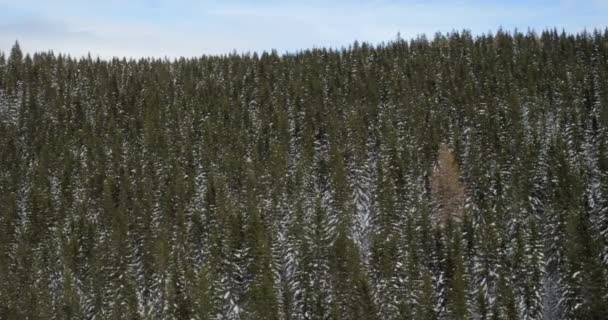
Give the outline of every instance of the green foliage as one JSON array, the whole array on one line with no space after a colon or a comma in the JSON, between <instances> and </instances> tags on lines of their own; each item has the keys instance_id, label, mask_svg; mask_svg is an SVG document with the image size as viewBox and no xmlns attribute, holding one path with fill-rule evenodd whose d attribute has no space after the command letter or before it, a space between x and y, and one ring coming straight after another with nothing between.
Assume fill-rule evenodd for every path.
<instances>
[{"instance_id":1,"label":"green foliage","mask_svg":"<svg viewBox=\"0 0 608 320\"><path fill-rule=\"evenodd\" d=\"M0 53L0 319L602 319L608 312L608 138L608 32L568 34L550 30L540 33L500 32L473 37L468 31L379 45L356 43L345 49L313 49L279 56L276 52L177 59L104 60L40 53L25 56L16 43L10 53ZM451 178L464 188L464 207L440 220L433 198L433 171L441 146L453 151L461 176Z\"/></svg>"}]
</instances>

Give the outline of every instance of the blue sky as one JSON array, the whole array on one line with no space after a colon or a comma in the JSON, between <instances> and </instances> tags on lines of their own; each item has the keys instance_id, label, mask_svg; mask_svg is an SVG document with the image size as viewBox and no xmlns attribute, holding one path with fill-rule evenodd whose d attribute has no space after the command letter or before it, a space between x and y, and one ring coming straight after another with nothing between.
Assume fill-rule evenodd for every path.
<instances>
[{"instance_id":1,"label":"blue sky","mask_svg":"<svg viewBox=\"0 0 608 320\"><path fill-rule=\"evenodd\" d=\"M114 56L140 57L145 56L164 57L193 56L234 52L246 52L276 49L281 53L306 48L327 46L334 47L346 46L356 40L377 43L394 39L398 32L407 39L423 34L433 37L433 33L467 29L476 34L502 29L526 31L529 27L539 31L551 26L573 32L598 28L604 29L608 24L608 0L515 0L511 1L481 0L448 1L444 0L362 0L290 1L260 0L254 1L232 0L218 1L172 0L115 0L93 1L60 0L50 1L20 0L0 0L0 50L7 52L17 38L26 52L51 50L78 56L89 53L106 58Z\"/></svg>"}]
</instances>

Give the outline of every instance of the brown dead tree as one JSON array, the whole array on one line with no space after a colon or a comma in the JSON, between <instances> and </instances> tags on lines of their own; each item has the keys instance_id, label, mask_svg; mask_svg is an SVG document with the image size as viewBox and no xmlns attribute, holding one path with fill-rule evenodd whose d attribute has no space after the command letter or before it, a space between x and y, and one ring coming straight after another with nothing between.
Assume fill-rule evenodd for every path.
<instances>
[{"instance_id":1,"label":"brown dead tree","mask_svg":"<svg viewBox=\"0 0 608 320\"><path fill-rule=\"evenodd\" d=\"M439 148L438 154L431 178L431 193L433 204L433 221L439 225L444 225L450 218L454 221L462 221L464 212L465 189L460 179L460 170L453 150L446 144L441 144Z\"/></svg>"}]
</instances>

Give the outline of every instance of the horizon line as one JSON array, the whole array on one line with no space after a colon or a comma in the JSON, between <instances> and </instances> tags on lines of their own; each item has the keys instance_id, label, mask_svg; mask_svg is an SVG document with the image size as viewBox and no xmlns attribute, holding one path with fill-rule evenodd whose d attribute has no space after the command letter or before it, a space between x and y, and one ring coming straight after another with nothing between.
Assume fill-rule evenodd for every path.
<instances>
[{"instance_id":1,"label":"horizon line","mask_svg":"<svg viewBox=\"0 0 608 320\"><path fill-rule=\"evenodd\" d=\"M455 35L470 35L474 41L484 37L502 34L509 36L521 35L528 36L534 35L538 38L545 33L556 33L560 35L573 36L577 37L594 35L600 33L608 33L608 26L589 28L585 27L576 32L566 31L565 27L545 27L539 31L533 27L527 27L525 32L516 27L509 30L500 26L495 30L490 30L482 32L474 32L470 28L448 31L437 31L433 33L421 33L404 38L398 30L393 39L379 41L354 39L346 45L335 46L329 45L305 47L292 50L286 50L278 54L278 49L274 48L258 50L243 50L239 51L235 48L227 52L219 53L205 53L198 55L160 56L156 55L124 56L113 55L105 57L99 53L71 54L67 52L57 51L51 48L31 51L22 51L23 57L45 54L51 54L55 56L77 61L90 59L94 60L111 61L117 60L136 61L145 60L174 62L185 59L190 60L204 58L247 57L261 56L268 54L283 57L296 56L311 51L348 52L356 46L370 46L374 48L381 48L396 44L402 41L410 44L419 41L428 41L432 43L436 41L438 36L449 37ZM16 38L11 47L7 50L0 49L0 55L6 58L10 56L10 52L16 45L20 47L22 43L27 43Z\"/></svg>"}]
</instances>

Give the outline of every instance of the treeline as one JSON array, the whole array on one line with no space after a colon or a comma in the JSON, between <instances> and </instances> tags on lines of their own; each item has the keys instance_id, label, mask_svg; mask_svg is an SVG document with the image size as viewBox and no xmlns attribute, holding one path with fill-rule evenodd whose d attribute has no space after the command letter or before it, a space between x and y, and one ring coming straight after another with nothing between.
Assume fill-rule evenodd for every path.
<instances>
[{"instance_id":1,"label":"treeline","mask_svg":"<svg viewBox=\"0 0 608 320\"><path fill-rule=\"evenodd\" d=\"M504 32L475 36L466 31L377 45L358 43L343 49L317 49L282 55L272 52L170 60L74 58L49 52L23 55L17 43L8 54L0 54L0 319L575 319L607 319L608 300L608 30L570 34L551 30L540 33ZM443 180L432 180L440 150L447 150L443 158L457 162ZM465 193L461 204L437 193L444 189L439 181L452 181L454 194Z\"/></svg>"}]
</instances>

